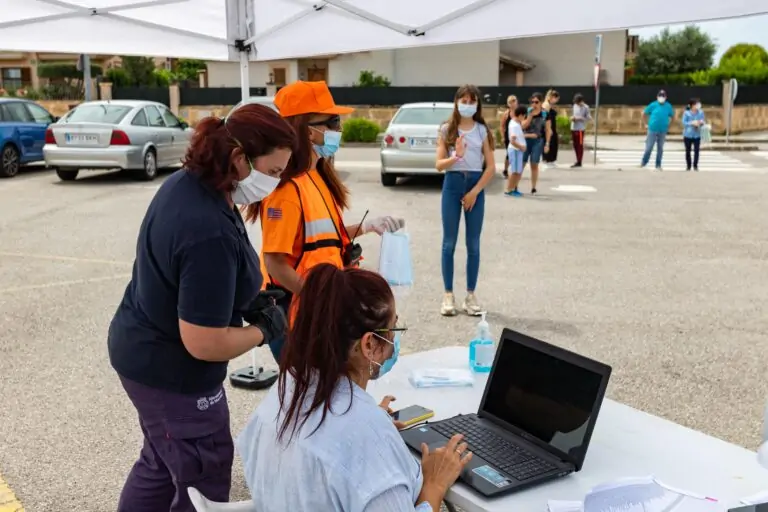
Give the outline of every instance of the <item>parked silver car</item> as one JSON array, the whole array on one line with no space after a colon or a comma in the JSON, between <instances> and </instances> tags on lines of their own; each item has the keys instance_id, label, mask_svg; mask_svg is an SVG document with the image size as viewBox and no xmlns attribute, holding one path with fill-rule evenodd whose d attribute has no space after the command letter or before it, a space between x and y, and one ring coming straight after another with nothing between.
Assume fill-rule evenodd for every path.
<instances>
[{"instance_id":1,"label":"parked silver car","mask_svg":"<svg viewBox=\"0 0 768 512\"><path fill-rule=\"evenodd\" d=\"M436 150L437 137L440 126L450 118L453 110L453 103L441 102L439 103L415 103L402 105L390 122L383 138L380 152L381 164L381 183L385 186L394 186L398 177L408 175L435 174Z\"/></svg>"},{"instance_id":2,"label":"parked silver car","mask_svg":"<svg viewBox=\"0 0 768 512\"><path fill-rule=\"evenodd\" d=\"M48 128L43 152L46 165L55 169L61 180L74 180L81 169L118 169L135 171L138 178L152 181L157 175L158 169L178 164L184 155L192 133L187 124L176 117L165 105L149 101L112 100L82 103Z\"/></svg>"}]
</instances>

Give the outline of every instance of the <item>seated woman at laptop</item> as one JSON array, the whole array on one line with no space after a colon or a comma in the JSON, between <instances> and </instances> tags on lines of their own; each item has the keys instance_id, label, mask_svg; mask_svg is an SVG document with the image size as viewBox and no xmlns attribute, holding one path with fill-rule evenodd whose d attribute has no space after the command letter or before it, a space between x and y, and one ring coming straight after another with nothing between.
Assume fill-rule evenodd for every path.
<instances>
[{"instance_id":1,"label":"seated woman at laptop","mask_svg":"<svg viewBox=\"0 0 768 512\"><path fill-rule=\"evenodd\" d=\"M444 495L472 456L459 436L454 436L446 446L430 452L422 445L422 465L415 461L386 410L391 397L378 405L365 390L368 382L387 373L397 361L401 337L406 329L398 326L394 297L386 281L377 273L356 268L339 269L329 264L320 264L310 271L294 303L296 316L281 357L279 380L254 413L235 444L244 462L245 476L256 510L367 512L438 512Z\"/></svg>"}]
</instances>

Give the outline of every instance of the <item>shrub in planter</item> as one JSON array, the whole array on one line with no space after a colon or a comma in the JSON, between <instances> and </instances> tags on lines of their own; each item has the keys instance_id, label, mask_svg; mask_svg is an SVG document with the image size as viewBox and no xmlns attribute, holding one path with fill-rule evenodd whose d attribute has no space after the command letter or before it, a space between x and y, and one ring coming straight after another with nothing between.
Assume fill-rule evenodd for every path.
<instances>
[{"instance_id":1,"label":"shrub in planter","mask_svg":"<svg viewBox=\"0 0 768 512\"><path fill-rule=\"evenodd\" d=\"M571 123L569 118L564 116L558 116L556 121L557 127L557 131L559 139L559 144L570 144L572 139L571 134Z\"/></svg>"},{"instance_id":2,"label":"shrub in planter","mask_svg":"<svg viewBox=\"0 0 768 512\"><path fill-rule=\"evenodd\" d=\"M343 123L342 142L362 142L367 143L376 142L378 134L381 132L381 126L376 122L362 118L352 118Z\"/></svg>"}]
</instances>

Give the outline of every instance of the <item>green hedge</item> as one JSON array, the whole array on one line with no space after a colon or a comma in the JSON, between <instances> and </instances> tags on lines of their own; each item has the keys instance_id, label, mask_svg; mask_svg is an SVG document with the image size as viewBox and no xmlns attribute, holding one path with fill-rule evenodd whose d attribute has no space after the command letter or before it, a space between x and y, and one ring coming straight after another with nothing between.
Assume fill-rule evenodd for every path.
<instances>
[{"instance_id":1,"label":"green hedge","mask_svg":"<svg viewBox=\"0 0 768 512\"><path fill-rule=\"evenodd\" d=\"M569 118L565 116L558 116L556 121L557 127L557 131L560 145L566 144L570 144L572 139L571 134L571 123Z\"/></svg>"},{"instance_id":2,"label":"green hedge","mask_svg":"<svg viewBox=\"0 0 768 512\"><path fill-rule=\"evenodd\" d=\"M38 65L37 70L39 77L51 80L71 79L82 78L83 76L83 72L77 70L77 66L74 64L62 63L47 63ZM101 66L91 65L91 76L94 78L103 74Z\"/></svg>"},{"instance_id":3,"label":"green hedge","mask_svg":"<svg viewBox=\"0 0 768 512\"><path fill-rule=\"evenodd\" d=\"M747 85L759 85L768 84L768 67L758 68L748 70L740 69L735 70L715 68L717 69L698 71L693 73L665 75L634 75L629 78L628 83L633 84L664 85L683 85L692 86L719 85L724 81L733 78L737 79L740 84Z\"/></svg>"},{"instance_id":4,"label":"green hedge","mask_svg":"<svg viewBox=\"0 0 768 512\"><path fill-rule=\"evenodd\" d=\"M382 131L381 126L376 122L362 118L352 118L343 123L342 142L363 142L365 143L376 142L378 134Z\"/></svg>"}]
</instances>

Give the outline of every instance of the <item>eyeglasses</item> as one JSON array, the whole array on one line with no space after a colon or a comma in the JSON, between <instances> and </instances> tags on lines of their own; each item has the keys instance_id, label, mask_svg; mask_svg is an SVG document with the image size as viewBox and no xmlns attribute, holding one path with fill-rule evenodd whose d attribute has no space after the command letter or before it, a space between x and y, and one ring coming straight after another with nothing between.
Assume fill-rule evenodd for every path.
<instances>
[{"instance_id":1,"label":"eyeglasses","mask_svg":"<svg viewBox=\"0 0 768 512\"><path fill-rule=\"evenodd\" d=\"M384 334L392 332L399 332L404 333L408 331L408 327L404 325L398 326L399 322L399 318L396 318L396 326L392 328L388 328L374 329L373 332L379 334Z\"/></svg>"},{"instance_id":2,"label":"eyeglasses","mask_svg":"<svg viewBox=\"0 0 768 512\"><path fill-rule=\"evenodd\" d=\"M322 126L326 127L331 130L338 131L341 129L341 121L340 116L335 115L324 120L312 122L307 123L310 126L317 127Z\"/></svg>"},{"instance_id":3,"label":"eyeglasses","mask_svg":"<svg viewBox=\"0 0 768 512\"><path fill-rule=\"evenodd\" d=\"M531 104L538 104L541 102L538 100L531 100Z\"/></svg>"}]
</instances>

